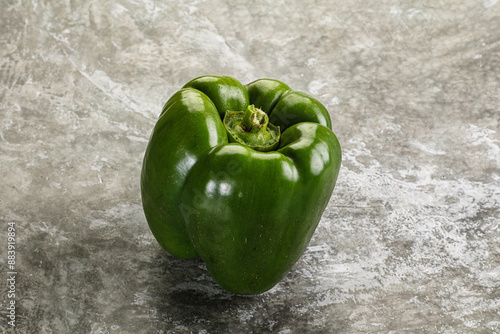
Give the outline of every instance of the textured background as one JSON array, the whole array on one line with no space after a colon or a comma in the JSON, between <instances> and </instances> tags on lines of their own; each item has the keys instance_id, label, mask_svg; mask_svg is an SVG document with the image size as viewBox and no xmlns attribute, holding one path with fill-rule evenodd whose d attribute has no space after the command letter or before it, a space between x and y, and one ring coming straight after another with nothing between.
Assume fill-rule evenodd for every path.
<instances>
[{"instance_id":1,"label":"textured background","mask_svg":"<svg viewBox=\"0 0 500 334\"><path fill-rule=\"evenodd\" d=\"M2 279L0 329L6 329L7 222L17 223L17 328L19 333L424 333L500 333L500 4L499 0L429 1L286 1L158 1L152 0L82 1L1 0L0 9L0 202ZM336 188L309 248L287 277L271 291L254 297L238 297L221 290L208 275L200 260L182 261L165 253L150 234L142 211L139 190L139 175L144 150L157 115L166 99L190 79L205 74L230 75L245 83L264 77L279 79L320 99L330 111L335 131L343 147L343 164Z\"/></svg>"}]
</instances>

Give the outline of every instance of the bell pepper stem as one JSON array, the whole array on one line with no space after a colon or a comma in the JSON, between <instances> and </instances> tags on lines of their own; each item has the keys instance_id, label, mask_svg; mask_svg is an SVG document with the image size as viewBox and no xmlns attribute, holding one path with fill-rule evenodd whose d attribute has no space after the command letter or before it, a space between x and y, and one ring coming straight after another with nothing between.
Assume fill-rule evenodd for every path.
<instances>
[{"instance_id":1,"label":"bell pepper stem","mask_svg":"<svg viewBox=\"0 0 500 334\"><path fill-rule=\"evenodd\" d=\"M267 114L253 105L249 105L243 114L243 118L241 124L242 128L247 132L265 134L267 131L267 125L269 121Z\"/></svg>"},{"instance_id":2,"label":"bell pepper stem","mask_svg":"<svg viewBox=\"0 0 500 334\"><path fill-rule=\"evenodd\" d=\"M228 135L229 142L237 142L252 149L263 152L273 150L279 145L280 129L269 122L269 118L267 114L253 105L249 105L245 111L227 111L223 121Z\"/></svg>"}]
</instances>

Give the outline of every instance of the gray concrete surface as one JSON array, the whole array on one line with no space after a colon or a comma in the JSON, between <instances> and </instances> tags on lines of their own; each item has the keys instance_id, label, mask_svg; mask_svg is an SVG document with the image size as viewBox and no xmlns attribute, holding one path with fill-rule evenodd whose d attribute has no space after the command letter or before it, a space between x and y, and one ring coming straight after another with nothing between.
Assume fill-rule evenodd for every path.
<instances>
[{"instance_id":1,"label":"gray concrete surface","mask_svg":"<svg viewBox=\"0 0 500 334\"><path fill-rule=\"evenodd\" d=\"M155 1L151 0L83 1L6 1L0 3L0 201L2 277L0 329L10 332L8 305L15 300L15 326L19 333L500 333L500 4L499 0L429 1L246 1ZM343 164L335 192L307 251L286 278L271 291L254 297L238 297L220 289L208 275L200 260L178 260L162 250L151 235L142 212L139 190L139 174L144 150L157 115L166 99L190 79L204 74L231 75L245 83L264 77L279 79L320 99L328 108L343 149ZM15 267L8 268L8 223L15 224ZM15 269L14 286L6 278Z\"/></svg>"}]
</instances>

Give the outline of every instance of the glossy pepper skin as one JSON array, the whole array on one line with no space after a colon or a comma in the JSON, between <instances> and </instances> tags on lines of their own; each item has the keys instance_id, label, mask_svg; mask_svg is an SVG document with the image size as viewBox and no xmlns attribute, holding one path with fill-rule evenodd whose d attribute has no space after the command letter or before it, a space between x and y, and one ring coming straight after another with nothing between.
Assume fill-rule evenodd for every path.
<instances>
[{"instance_id":1,"label":"glossy pepper skin","mask_svg":"<svg viewBox=\"0 0 500 334\"><path fill-rule=\"evenodd\" d=\"M341 147L331 128L331 122L328 112L320 102L304 93L294 91L280 81L269 79L259 79L245 86L234 78L223 76L203 76L190 81L167 101L154 128L145 153L141 176L141 192L144 210L150 229L162 247L175 256L182 258L202 257L213 278L224 288L236 294L255 294L265 292L277 284L293 266L307 247L334 189L341 163ZM279 144L270 151L261 152L240 142L231 142L223 122L227 111L246 111L252 105L266 113L270 123L280 127L281 134Z\"/></svg>"}]
</instances>

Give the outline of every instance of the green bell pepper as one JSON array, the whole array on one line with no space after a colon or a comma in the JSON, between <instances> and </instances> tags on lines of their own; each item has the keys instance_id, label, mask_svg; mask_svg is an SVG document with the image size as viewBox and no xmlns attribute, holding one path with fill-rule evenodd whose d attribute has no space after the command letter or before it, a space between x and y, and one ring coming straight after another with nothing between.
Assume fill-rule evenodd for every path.
<instances>
[{"instance_id":1,"label":"green bell pepper","mask_svg":"<svg viewBox=\"0 0 500 334\"><path fill-rule=\"evenodd\" d=\"M154 128L145 153L141 175L141 195L146 219L153 234L161 246L171 254L181 258L201 257L214 280L227 290L237 294L256 294L269 290L285 276L304 252L316 228L334 189L341 163L341 147L331 128L329 113L319 101L304 93L293 90L279 80L259 79L245 86L235 79L227 76L203 76L189 82L166 102Z\"/></svg>"}]
</instances>

